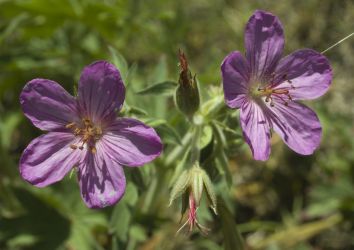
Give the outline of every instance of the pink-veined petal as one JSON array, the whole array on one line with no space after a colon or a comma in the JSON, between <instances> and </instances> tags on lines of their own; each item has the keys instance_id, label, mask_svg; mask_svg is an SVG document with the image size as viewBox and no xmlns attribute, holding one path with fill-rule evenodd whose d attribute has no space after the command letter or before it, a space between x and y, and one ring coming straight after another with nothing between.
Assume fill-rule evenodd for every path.
<instances>
[{"instance_id":1,"label":"pink-veined petal","mask_svg":"<svg viewBox=\"0 0 354 250\"><path fill-rule=\"evenodd\" d=\"M71 96L68 92L57 83L53 81L45 79L33 79L25 85L20 96L20 102L24 113L31 121L35 126L43 130L51 131L64 129L66 125L77 120L77 106L75 98Z\"/></svg>"},{"instance_id":2,"label":"pink-veined petal","mask_svg":"<svg viewBox=\"0 0 354 250\"><path fill-rule=\"evenodd\" d=\"M225 100L227 105L232 108L240 108L242 105L249 90L249 85L248 87L250 75L248 64L240 52L236 51L229 54L224 60L221 66L224 94Z\"/></svg>"},{"instance_id":3,"label":"pink-veined petal","mask_svg":"<svg viewBox=\"0 0 354 250\"><path fill-rule=\"evenodd\" d=\"M104 61L97 61L84 68L80 78L78 92L78 100L80 105L81 113L85 116L92 119L93 123L101 123L105 121L110 121L115 118L117 110L121 108L123 104L125 96L125 88L118 69L111 63Z\"/></svg>"},{"instance_id":4,"label":"pink-veined petal","mask_svg":"<svg viewBox=\"0 0 354 250\"><path fill-rule=\"evenodd\" d=\"M107 206L110 206L118 202L124 194L126 185L125 175L122 167L117 163L112 161L99 145L97 145L97 152L94 154L87 150L86 156L79 166L78 178L81 191L81 195L86 205L90 208L103 208Z\"/></svg>"},{"instance_id":5,"label":"pink-veined petal","mask_svg":"<svg viewBox=\"0 0 354 250\"><path fill-rule=\"evenodd\" d=\"M246 26L245 33L245 38L246 56L251 68L252 75L255 79L264 81L269 80L276 67L277 64L281 57L284 46L284 37L282 25L278 18L272 14L258 9L250 18Z\"/></svg>"},{"instance_id":6,"label":"pink-veined petal","mask_svg":"<svg viewBox=\"0 0 354 250\"><path fill-rule=\"evenodd\" d=\"M297 100L308 100L317 98L326 93L332 81L332 70L329 62L325 56L311 49L303 49L294 52L281 60L278 65L276 71L276 77L275 81L281 83L274 89L284 88L288 88L292 99ZM291 84L287 80L291 80Z\"/></svg>"},{"instance_id":7,"label":"pink-veined petal","mask_svg":"<svg viewBox=\"0 0 354 250\"><path fill-rule=\"evenodd\" d=\"M284 142L294 151L300 154L305 155L309 155L313 153L318 147L320 143L321 139L322 131L321 125L316 113L309 108L302 104L295 102L289 102L286 107L282 102L275 99L275 103L274 107L268 109L274 114L271 119L275 132L280 135Z\"/></svg>"},{"instance_id":8,"label":"pink-veined petal","mask_svg":"<svg viewBox=\"0 0 354 250\"><path fill-rule=\"evenodd\" d=\"M74 150L69 147L77 142L73 134L61 132L50 132L48 133L36 138L27 146L22 155L20 161L20 173L23 179L38 187L44 187L61 180L72 168L75 165L79 162L82 156L82 152L79 150Z\"/></svg>"},{"instance_id":9,"label":"pink-veined petal","mask_svg":"<svg viewBox=\"0 0 354 250\"><path fill-rule=\"evenodd\" d=\"M261 106L258 106L262 103L257 103L253 101L247 101L242 105L240 112L240 119L241 125L246 142L248 143L251 149L253 156L255 160L260 160L264 161L268 159L271 151L270 142L270 136L271 138L269 120L265 115Z\"/></svg>"},{"instance_id":10,"label":"pink-veined petal","mask_svg":"<svg viewBox=\"0 0 354 250\"><path fill-rule=\"evenodd\" d=\"M162 145L160 137L157 134L154 129L137 120L129 118L119 118L105 130L108 130L99 142L111 158L115 161L126 166L140 166L153 160L161 154L162 150Z\"/></svg>"}]
</instances>

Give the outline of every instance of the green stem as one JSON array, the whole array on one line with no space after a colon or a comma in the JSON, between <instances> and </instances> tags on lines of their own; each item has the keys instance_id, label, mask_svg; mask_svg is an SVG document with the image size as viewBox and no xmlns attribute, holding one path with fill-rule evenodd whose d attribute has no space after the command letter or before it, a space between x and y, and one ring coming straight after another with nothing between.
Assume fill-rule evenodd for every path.
<instances>
[{"instance_id":1,"label":"green stem","mask_svg":"<svg viewBox=\"0 0 354 250\"><path fill-rule=\"evenodd\" d=\"M195 162L199 162L200 154L200 149L198 144L199 144L201 134L203 126L201 125L195 125L194 128L194 132L191 143L191 167L193 166Z\"/></svg>"}]
</instances>

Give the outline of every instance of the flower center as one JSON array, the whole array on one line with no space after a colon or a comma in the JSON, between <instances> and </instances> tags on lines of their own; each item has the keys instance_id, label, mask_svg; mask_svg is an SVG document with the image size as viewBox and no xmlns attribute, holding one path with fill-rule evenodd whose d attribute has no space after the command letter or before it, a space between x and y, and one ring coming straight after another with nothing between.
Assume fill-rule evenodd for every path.
<instances>
[{"instance_id":1,"label":"flower center","mask_svg":"<svg viewBox=\"0 0 354 250\"><path fill-rule=\"evenodd\" d=\"M101 127L97 126L95 126L91 120L87 118L83 118L80 124L78 124L74 122L67 124L65 127L72 130L74 135L77 136L81 137L80 142L79 140L80 145L71 144L70 147L74 150L78 148L81 150L83 150L85 143L87 146L93 154L96 153L95 143L100 139L102 135L102 131Z\"/></svg>"},{"instance_id":2,"label":"flower center","mask_svg":"<svg viewBox=\"0 0 354 250\"><path fill-rule=\"evenodd\" d=\"M285 106L288 106L288 102L293 100L290 94L290 90L295 88L290 80L287 79L286 75L284 75L283 78L289 85L284 87L273 89L278 85L272 82L274 81L272 79L269 84L268 84L264 87L255 87L251 88L250 93L251 96L255 98L265 97L265 102L270 104L271 108L275 106L273 98L276 97L276 98L281 100Z\"/></svg>"}]
</instances>

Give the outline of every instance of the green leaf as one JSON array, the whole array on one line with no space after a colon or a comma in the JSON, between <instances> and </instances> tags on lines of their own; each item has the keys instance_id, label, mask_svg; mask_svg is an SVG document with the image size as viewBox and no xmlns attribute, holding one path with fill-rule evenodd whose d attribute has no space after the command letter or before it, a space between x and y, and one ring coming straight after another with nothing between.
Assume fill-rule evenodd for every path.
<instances>
[{"instance_id":1,"label":"green leaf","mask_svg":"<svg viewBox=\"0 0 354 250\"><path fill-rule=\"evenodd\" d=\"M133 63L129 69L127 73L127 75L124 82L127 88L128 88L128 87L136 76L138 67L136 63Z\"/></svg>"},{"instance_id":2,"label":"green leaf","mask_svg":"<svg viewBox=\"0 0 354 250\"><path fill-rule=\"evenodd\" d=\"M138 199L138 191L135 185L131 183L128 183L124 196L124 201L131 206L134 206L136 203Z\"/></svg>"},{"instance_id":3,"label":"green leaf","mask_svg":"<svg viewBox=\"0 0 354 250\"><path fill-rule=\"evenodd\" d=\"M20 234L16 236L8 241L7 245L8 245L10 249L24 249L34 245L37 241L38 243L38 237L35 236L30 234Z\"/></svg>"},{"instance_id":4,"label":"green leaf","mask_svg":"<svg viewBox=\"0 0 354 250\"><path fill-rule=\"evenodd\" d=\"M177 83L172 81L164 81L150 86L136 93L136 94L143 95L161 95L170 96L174 95L177 85Z\"/></svg>"},{"instance_id":5,"label":"green leaf","mask_svg":"<svg viewBox=\"0 0 354 250\"><path fill-rule=\"evenodd\" d=\"M109 229L111 233L115 233L118 239L122 241L126 241L128 237L128 233L131 217L131 215L130 210L125 202L119 202L115 207L113 211L111 219L109 223Z\"/></svg>"},{"instance_id":6,"label":"green leaf","mask_svg":"<svg viewBox=\"0 0 354 250\"><path fill-rule=\"evenodd\" d=\"M153 127L157 127L158 126L167 124L167 121L163 119L147 118L148 119L143 119L144 123L149 126Z\"/></svg>"},{"instance_id":7,"label":"green leaf","mask_svg":"<svg viewBox=\"0 0 354 250\"><path fill-rule=\"evenodd\" d=\"M218 143L218 144L221 148L225 148L227 145L227 141L224 133L221 127L217 124L213 124L213 127L215 131L216 136Z\"/></svg>"},{"instance_id":8,"label":"green leaf","mask_svg":"<svg viewBox=\"0 0 354 250\"><path fill-rule=\"evenodd\" d=\"M125 104L123 108L120 112L120 114L124 114L124 116L141 115L146 116L149 114L146 111L140 108L134 106L130 106L127 104Z\"/></svg>"},{"instance_id":9,"label":"green leaf","mask_svg":"<svg viewBox=\"0 0 354 250\"><path fill-rule=\"evenodd\" d=\"M109 50L111 54L113 64L119 69L123 81L124 83L128 75L128 64L126 60L123 55L122 55L114 48L110 46L109 45Z\"/></svg>"},{"instance_id":10,"label":"green leaf","mask_svg":"<svg viewBox=\"0 0 354 250\"><path fill-rule=\"evenodd\" d=\"M142 119L143 122L147 125L152 127L156 129L157 133L164 139L164 143L177 144L181 145L182 143L180 136L174 128L168 124L166 120L162 119L150 118L146 118L148 119Z\"/></svg>"},{"instance_id":11,"label":"green leaf","mask_svg":"<svg viewBox=\"0 0 354 250\"><path fill-rule=\"evenodd\" d=\"M138 241L145 241L147 239L147 235L146 230L141 226L136 224L131 226L129 234L131 238L132 238Z\"/></svg>"}]
</instances>

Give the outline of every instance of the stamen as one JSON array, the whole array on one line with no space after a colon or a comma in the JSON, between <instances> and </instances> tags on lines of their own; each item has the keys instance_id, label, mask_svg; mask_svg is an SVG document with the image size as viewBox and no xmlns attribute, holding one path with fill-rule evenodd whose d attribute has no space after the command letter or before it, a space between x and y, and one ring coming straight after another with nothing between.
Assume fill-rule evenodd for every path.
<instances>
[{"instance_id":1,"label":"stamen","mask_svg":"<svg viewBox=\"0 0 354 250\"><path fill-rule=\"evenodd\" d=\"M68 124L65 126L65 128L70 129L75 127L77 125L73 122Z\"/></svg>"},{"instance_id":2,"label":"stamen","mask_svg":"<svg viewBox=\"0 0 354 250\"><path fill-rule=\"evenodd\" d=\"M98 135L102 135L102 129L100 127L96 127L96 134Z\"/></svg>"},{"instance_id":3,"label":"stamen","mask_svg":"<svg viewBox=\"0 0 354 250\"><path fill-rule=\"evenodd\" d=\"M74 133L75 135L79 135L81 133L81 129L77 128L75 128Z\"/></svg>"},{"instance_id":4,"label":"stamen","mask_svg":"<svg viewBox=\"0 0 354 250\"><path fill-rule=\"evenodd\" d=\"M95 142L99 140L103 133L101 127L97 126L97 127L93 124L91 120L87 118L83 118L81 121L81 125L74 122L67 124L65 127L69 129L72 129L73 134L76 136L80 136L81 138L79 142L82 145L77 145L71 144L70 147L74 150L78 148L78 149L83 150L86 143L87 144L91 146L88 146L88 147L91 153L95 154L97 151L94 145Z\"/></svg>"}]
</instances>

